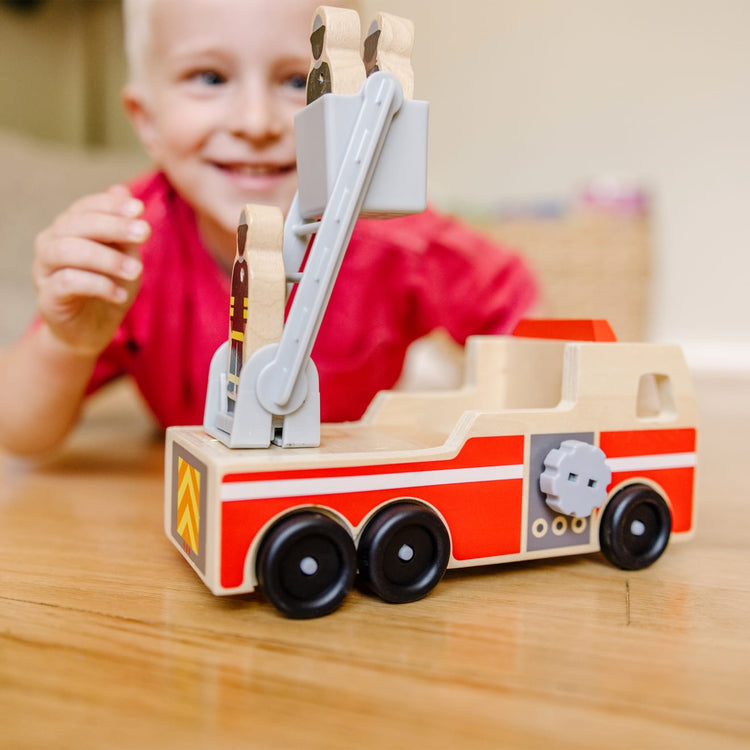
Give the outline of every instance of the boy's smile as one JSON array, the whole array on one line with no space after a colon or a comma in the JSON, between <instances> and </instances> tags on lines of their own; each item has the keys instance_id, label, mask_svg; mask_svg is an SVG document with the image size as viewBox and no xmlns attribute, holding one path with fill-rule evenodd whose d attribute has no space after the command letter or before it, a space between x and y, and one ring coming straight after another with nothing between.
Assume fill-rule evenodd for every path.
<instances>
[{"instance_id":1,"label":"boy's smile","mask_svg":"<svg viewBox=\"0 0 750 750\"><path fill-rule=\"evenodd\" d=\"M263 162L218 159L213 162L215 168L223 172L227 179L231 180L240 191L263 193L273 192L279 182L283 182L290 176L295 177L296 169L296 163L292 161L286 164Z\"/></svg>"},{"instance_id":2,"label":"boy's smile","mask_svg":"<svg viewBox=\"0 0 750 750\"><path fill-rule=\"evenodd\" d=\"M220 261L230 264L234 254L234 236L240 210L245 203L275 204L287 211L297 185L294 131L294 114L305 105L305 88L310 56L309 25L320 0L157 0L152 10L150 43L146 51L147 75L142 85L133 84L125 90L125 104L149 153L178 191L193 206L203 240Z\"/></svg>"}]
</instances>

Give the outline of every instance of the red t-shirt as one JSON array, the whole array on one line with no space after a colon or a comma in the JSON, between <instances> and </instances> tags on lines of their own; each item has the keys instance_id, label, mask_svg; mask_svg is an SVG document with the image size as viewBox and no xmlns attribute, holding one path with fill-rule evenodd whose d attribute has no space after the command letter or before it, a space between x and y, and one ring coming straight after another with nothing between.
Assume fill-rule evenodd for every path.
<instances>
[{"instance_id":1,"label":"red t-shirt","mask_svg":"<svg viewBox=\"0 0 750 750\"><path fill-rule=\"evenodd\" d=\"M356 226L311 355L320 375L322 421L345 421L359 418L377 391L392 387L401 373L406 349L413 341L442 326L462 345L469 334L505 333L511 330L536 297L536 285L530 272L519 258L451 220L428 210L418 215L384 221L360 220ZM131 183L131 192L145 203L144 219L151 225L151 236L141 247L144 266L141 289L116 335L97 363L88 393L121 374L131 374L156 419L164 426L202 423L209 364L214 351L228 336L230 279L201 244L192 208L176 194L164 175L151 173Z\"/></svg>"}]
</instances>

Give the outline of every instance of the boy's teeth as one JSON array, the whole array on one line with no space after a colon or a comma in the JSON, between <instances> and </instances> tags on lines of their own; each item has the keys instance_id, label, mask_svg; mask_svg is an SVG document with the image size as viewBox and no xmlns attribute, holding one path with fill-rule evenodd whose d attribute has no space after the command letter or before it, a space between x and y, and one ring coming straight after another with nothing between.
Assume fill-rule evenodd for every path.
<instances>
[{"instance_id":1,"label":"boy's teeth","mask_svg":"<svg viewBox=\"0 0 750 750\"><path fill-rule=\"evenodd\" d=\"M280 171L280 168L268 166L257 166L237 165L229 168L236 172L252 176L259 176L274 173Z\"/></svg>"}]
</instances>

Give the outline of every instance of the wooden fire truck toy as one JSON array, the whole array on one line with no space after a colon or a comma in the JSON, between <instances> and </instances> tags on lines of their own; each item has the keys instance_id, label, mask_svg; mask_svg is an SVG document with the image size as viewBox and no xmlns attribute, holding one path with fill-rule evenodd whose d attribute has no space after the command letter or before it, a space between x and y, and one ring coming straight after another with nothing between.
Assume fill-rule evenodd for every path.
<instances>
[{"instance_id":1,"label":"wooden fire truck toy","mask_svg":"<svg viewBox=\"0 0 750 750\"><path fill-rule=\"evenodd\" d=\"M359 43L359 19L355 12L321 7L312 22L314 59L308 84L308 104L296 118L299 189L284 224L278 210L249 205L242 211L232 283L229 337L212 358L203 426L169 428L166 441L165 532L213 594L242 594L259 588L282 613L300 619L334 612L352 588L356 574L385 602L408 603L428 594L448 569L598 551L622 569L639 569L654 563L671 539L689 536L693 530L696 405L690 377L679 347L618 341L603 321L524 322L514 336L474 337L467 342L465 382L459 390L426 393L380 392L359 422L321 425L317 373L310 352L357 217L412 213L425 208L427 105L404 96L413 87L403 53L410 50L410 24L381 13L369 29L364 46L367 65L351 63ZM295 296L284 321L287 286L295 285Z\"/></svg>"},{"instance_id":2,"label":"wooden fire truck toy","mask_svg":"<svg viewBox=\"0 0 750 750\"><path fill-rule=\"evenodd\" d=\"M438 583L446 569L597 551L621 568L636 569L650 565L662 554L670 538L688 537L693 529L696 407L690 377L679 348L656 344L541 339L514 337L477 337L468 341L466 383L456 391L428 393L381 392L360 422L323 426L319 448L230 449L199 427L169 429L166 456L166 532L214 594L238 594L259 588L278 609L292 617L315 617L336 609L352 586L357 571L373 591L388 602L409 602L424 596ZM569 336L562 322L555 334Z\"/></svg>"}]
</instances>

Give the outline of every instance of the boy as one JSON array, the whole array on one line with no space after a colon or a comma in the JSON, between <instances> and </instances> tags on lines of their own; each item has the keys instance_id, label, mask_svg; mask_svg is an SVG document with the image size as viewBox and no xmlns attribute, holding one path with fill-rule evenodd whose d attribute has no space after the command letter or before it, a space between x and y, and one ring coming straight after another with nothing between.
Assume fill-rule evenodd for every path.
<instances>
[{"instance_id":1,"label":"boy","mask_svg":"<svg viewBox=\"0 0 750 750\"><path fill-rule=\"evenodd\" d=\"M319 0L126 0L126 34L131 70L123 98L126 109L158 172L77 202L37 238L34 271L40 319L26 336L0 355L0 445L16 453L40 452L58 444L74 424L86 394L121 374L130 373L161 425L201 422L209 362L215 348L226 337L230 270L234 255L237 218L244 203L276 204L286 212L296 188L293 114L304 105L309 59L309 26ZM461 344L470 333L507 332L535 299L535 283L520 260L431 211L387 222L362 221L355 230L313 352L320 375L323 421L358 419L376 391L394 385L409 343L442 325Z\"/></svg>"}]
</instances>

